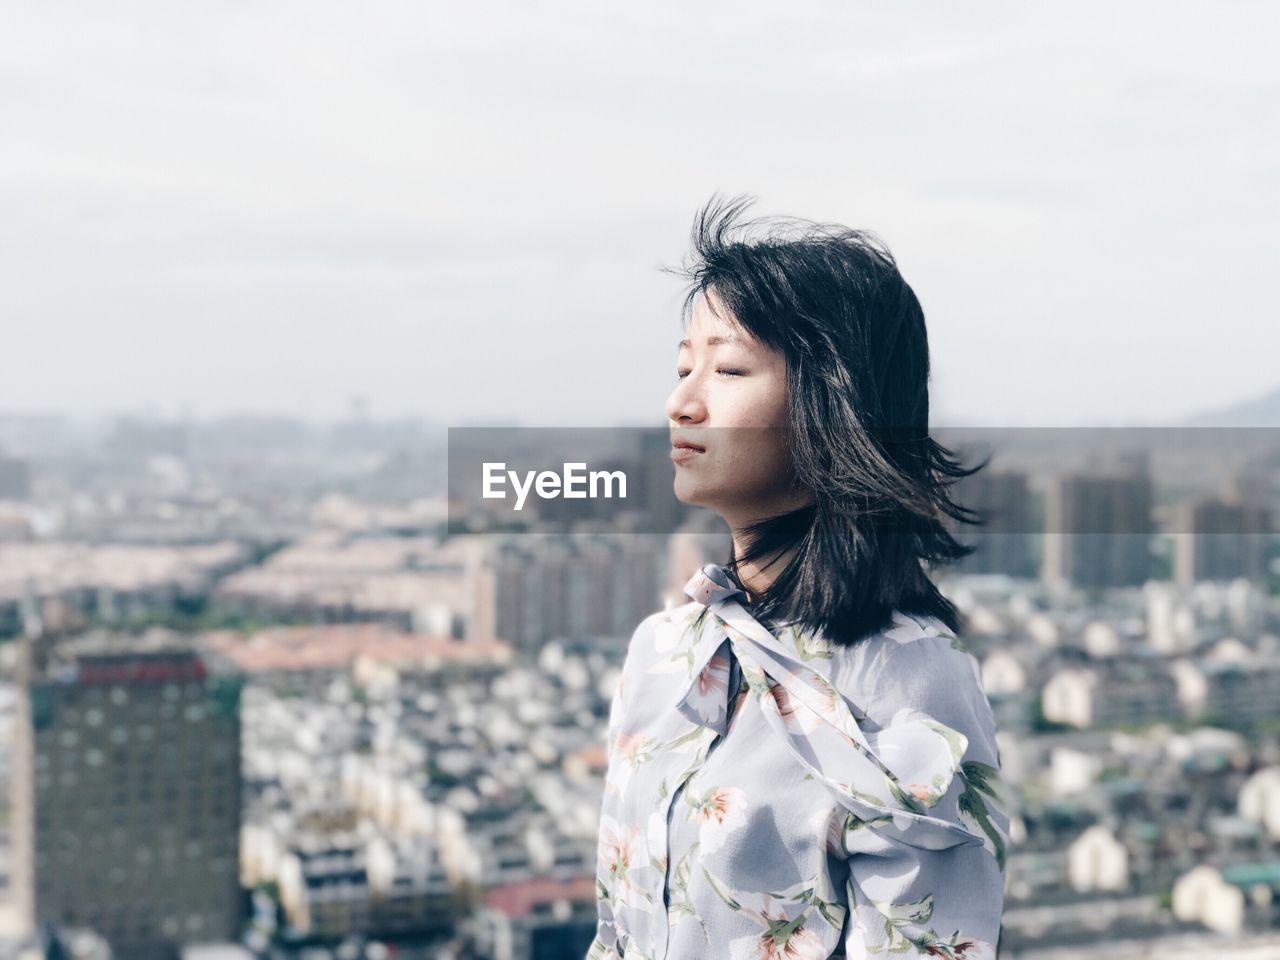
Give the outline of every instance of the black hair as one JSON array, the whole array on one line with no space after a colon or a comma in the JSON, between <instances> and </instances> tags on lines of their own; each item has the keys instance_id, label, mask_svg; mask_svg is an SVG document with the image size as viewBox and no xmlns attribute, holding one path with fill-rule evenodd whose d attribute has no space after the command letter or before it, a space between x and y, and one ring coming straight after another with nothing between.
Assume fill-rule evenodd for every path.
<instances>
[{"instance_id":1,"label":"black hair","mask_svg":"<svg viewBox=\"0 0 1280 960\"><path fill-rule=\"evenodd\" d=\"M942 517L969 524L981 523L976 512L954 503L947 487L987 465L965 469L952 452L929 437L928 346L923 309L883 241L868 231L788 217L745 219L752 197L713 198L696 214L689 257L674 272L691 282L684 303L685 323L698 296L713 294L733 316L725 318L786 357L788 389L786 435L797 481L814 495L810 505L756 522L746 529L744 554L730 557L726 567L740 586L739 565L796 550L768 588L753 597L752 614L763 620L799 624L846 645L889 625L894 611L936 618L957 634L965 627L961 613L931 582L924 565L952 563L975 550L952 537Z\"/></svg>"}]
</instances>

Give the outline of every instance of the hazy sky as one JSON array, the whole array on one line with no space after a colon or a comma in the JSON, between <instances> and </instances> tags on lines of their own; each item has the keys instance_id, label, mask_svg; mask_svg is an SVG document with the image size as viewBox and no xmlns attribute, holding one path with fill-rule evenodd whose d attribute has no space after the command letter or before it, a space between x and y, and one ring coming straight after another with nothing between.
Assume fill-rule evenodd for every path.
<instances>
[{"instance_id":1,"label":"hazy sky","mask_svg":"<svg viewBox=\"0 0 1280 960\"><path fill-rule=\"evenodd\" d=\"M424 415L449 424L515 418L552 425L658 422L674 376L678 283L655 268L680 258L693 212L714 191L755 193L759 211L837 220L881 233L926 307L933 355L935 415L947 422L1020 425L1160 419L1245 399L1280 386L1280 295L1274 278L1280 234L1280 66L1274 54L1280 8L1270 3L873 4L869 3L254 3L219 3L6 4L0 46L0 410L211 415L233 410L337 416L359 395L373 415Z\"/></svg>"}]
</instances>

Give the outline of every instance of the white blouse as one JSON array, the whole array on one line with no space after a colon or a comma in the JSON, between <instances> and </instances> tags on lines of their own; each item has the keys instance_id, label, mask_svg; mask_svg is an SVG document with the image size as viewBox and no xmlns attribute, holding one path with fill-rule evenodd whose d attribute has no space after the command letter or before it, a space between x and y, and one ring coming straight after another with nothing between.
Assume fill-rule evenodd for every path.
<instances>
[{"instance_id":1,"label":"white blouse","mask_svg":"<svg viewBox=\"0 0 1280 960\"><path fill-rule=\"evenodd\" d=\"M974 656L938 620L894 614L892 626L846 647L788 625L772 633L750 615L725 568L709 563L685 587L693 602L646 618L634 633L612 705L608 733L609 763L601 812L597 874L598 929L587 958L727 958L930 957L994 959L1003 908L1008 819L1000 804L995 724Z\"/></svg>"}]
</instances>

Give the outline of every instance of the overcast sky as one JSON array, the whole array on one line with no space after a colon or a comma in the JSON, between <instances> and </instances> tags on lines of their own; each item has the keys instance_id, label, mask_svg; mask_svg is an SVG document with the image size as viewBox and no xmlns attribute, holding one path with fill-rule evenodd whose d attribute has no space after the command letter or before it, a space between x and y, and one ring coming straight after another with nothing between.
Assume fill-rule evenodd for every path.
<instances>
[{"instance_id":1,"label":"overcast sky","mask_svg":"<svg viewBox=\"0 0 1280 960\"><path fill-rule=\"evenodd\" d=\"M423 415L448 424L516 419L545 424L661 423L679 337L678 282L656 268L680 258L693 212L714 191L757 194L759 213L790 213L873 229L887 241L926 308L933 358L934 419L963 424L1051 425L1159 420L1252 397L1280 386L1280 296L1275 279L1280 237L1280 63L1274 55L1280 8L1271 3L1171 2L927 5L831 3L220 3L6 4L0 47L0 410L208 415L253 411L331 418L362 396L373 416Z\"/></svg>"}]
</instances>

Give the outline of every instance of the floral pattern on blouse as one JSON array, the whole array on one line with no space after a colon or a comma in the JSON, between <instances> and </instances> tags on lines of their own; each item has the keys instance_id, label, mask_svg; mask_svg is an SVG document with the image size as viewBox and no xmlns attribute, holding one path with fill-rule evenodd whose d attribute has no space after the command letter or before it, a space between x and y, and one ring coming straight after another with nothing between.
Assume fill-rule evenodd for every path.
<instances>
[{"instance_id":1,"label":"floral pattern on blouse","mask_svg":"<svg viewBox=\"0 0 1280 960\"><path fill-rule=\"evenodd\" d=\"M607 770L600 819L596 891L598 922L587 960L651 960L722 957L738 960L815 960L819 958L928 957L950 960L994 960L1000 930L1009 822L1002 803L994 720L974 656L938 620L895 613L890 627L847 647L789 625L770 631L748 612L724 567L708 563L685 586L692 603L645 618L633 635L610 709Z\"/></svg>"}]
</instances>

